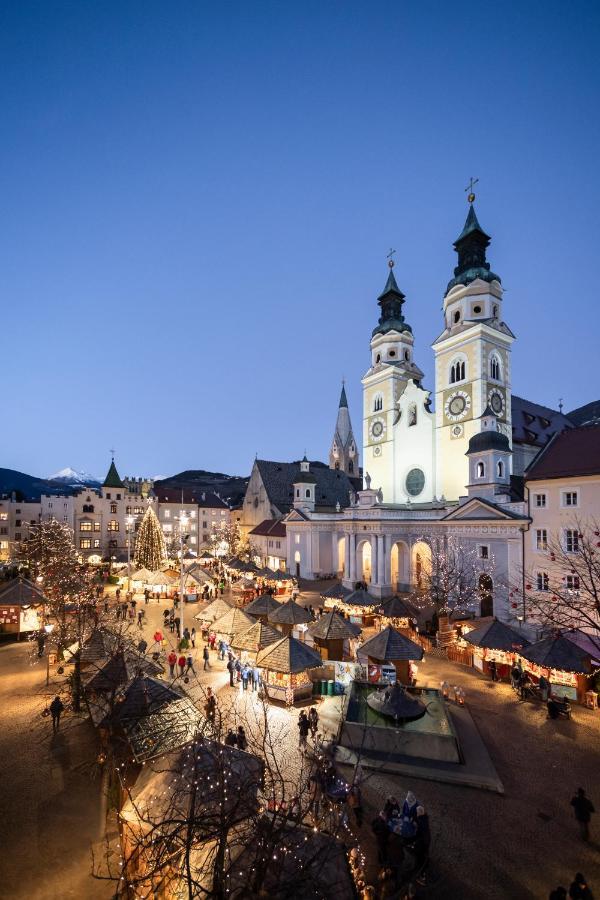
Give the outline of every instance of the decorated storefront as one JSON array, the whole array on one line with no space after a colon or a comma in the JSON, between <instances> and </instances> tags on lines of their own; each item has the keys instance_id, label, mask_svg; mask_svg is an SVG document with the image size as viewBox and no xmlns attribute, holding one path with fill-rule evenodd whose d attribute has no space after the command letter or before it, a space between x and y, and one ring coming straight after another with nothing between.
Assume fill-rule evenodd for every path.
<instances>
[{"instance_id":1,"label":"decorated storefront","mask_svg":"<svg viewBox=\"0 0 600 900\"><path fill-rule=\"evenodd\" d=\"M529 641L517 630L496 619L492 619L479 627L469 630L465 628L459 644L463 643L473 648L473 666L485 674L490 674L495 665L497 677L507 680L510 678L510 669L514 664L517 653L525 647L529 646Z\"/></svg>"},{"instance_id":2,"label":"decorated storefront","mask_svg":"<svg viewBox=\"0 0 600 900\"><path fill-rule=\"evenodd\" d=\"M322 665L320 653L289 635L258 652L257 663L261 670L263 689L268 699L283 702L289 705L311 698L313 687L309 671Z\"/></svg>"},{"instance_id":3,"label":"decorated storefront","mask_svg":"<svg viewBox=\"0 0 600 900\"><path fill-rule=\"evenodd\" d=\"M538 682L542 674L549 682L551 695L583 703L586 699L585 695L590 689L594 677L600 670L600 635L594 636L578 630L572 630L543 639L522 650L518 655L524 670L529 672L534 682Z\"/></svg>"}]
</instances>

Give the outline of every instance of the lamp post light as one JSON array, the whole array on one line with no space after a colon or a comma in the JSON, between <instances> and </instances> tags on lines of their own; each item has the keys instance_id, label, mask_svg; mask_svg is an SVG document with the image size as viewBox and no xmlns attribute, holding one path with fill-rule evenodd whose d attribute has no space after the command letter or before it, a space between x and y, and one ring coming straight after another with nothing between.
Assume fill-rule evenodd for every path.
<instances>
[{"instance_id":1,"label":"lamp post light","mask_svg":"<svg viewBox=\"0 0 600 900\"><path fill-rule=\"evenodd\" d=\"M48 649L46 654L47 658L46 686L50 685L49 684L50 666L50 654ZM44 626L44 630L47 636L49 637L53 630L54 626L52 623L46 623Z\"/></svg>"},{"instance_id":2,"label":"lamp post light","mask_svg":"<svg viewBox=\"0 0 600 900\"><path fill-rule=\"evenodd\" d=\"M130 544L131 540L130 535L131 531L131 527L134 521L133 516L129 515L126 518L127 551L127 568L128 582L127 593L130 594L131 592L131 575Z\"/></svg>"},{"instance_id":3,"label":"lamp post light","mask_svg":"<svg viewBox=\"0 0 600 900\"><path fill-rule=\"evenodd\" d=\"M180 608L181 606L179 633L180 640L183 639L184 627L184 565L185 529L188 525L189 519L184 510L181 509L179 519L180 543Z\"/></svg>"}]
</instances>

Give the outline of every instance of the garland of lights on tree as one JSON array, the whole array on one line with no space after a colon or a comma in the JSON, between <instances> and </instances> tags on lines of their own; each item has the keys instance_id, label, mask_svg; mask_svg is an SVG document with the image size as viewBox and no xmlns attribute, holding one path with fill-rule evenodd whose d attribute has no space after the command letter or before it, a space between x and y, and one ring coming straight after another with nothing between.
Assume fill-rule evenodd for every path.
<instances>
[{"instance_id":1,"label":"garland of lights on tree","mask_svg":"<svg viewBox=\"0 0 600 900\"><path fill-rule=\"evenodd\" d=\"M145 513L136 536L134 562L137 568L146 568L152 571L160 570L165 563L167 558L164 536L157 517L152 508L148 507Z\"/></svg>"}]
</instances>

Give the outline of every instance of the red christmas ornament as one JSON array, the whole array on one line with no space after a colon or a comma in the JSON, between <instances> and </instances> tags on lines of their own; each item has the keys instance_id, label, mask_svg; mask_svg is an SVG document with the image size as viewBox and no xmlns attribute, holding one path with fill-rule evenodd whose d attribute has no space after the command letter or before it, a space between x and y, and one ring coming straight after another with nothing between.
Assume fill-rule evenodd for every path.
<instances>
[{"instance_id":1,"label":"red christmas ornament","mask_svg":"<svg viewBox=\"0 0 600 900\"><path fill-rule=\"evenodd\" d=\"M527 590L531 590L532 586L531 584L527 584L526 586Z\"/></svg>"},{"instance_id":2,"label":"red christmas ornament","mask_svg":"<svg viewBox=\"0 0 600 900\"><path fill-rule=\"evenodd\" d=\"M512 604L511 602L511 607L516 609L517 607L517 603L513 602Z\"/></svg>"}]
</instances>

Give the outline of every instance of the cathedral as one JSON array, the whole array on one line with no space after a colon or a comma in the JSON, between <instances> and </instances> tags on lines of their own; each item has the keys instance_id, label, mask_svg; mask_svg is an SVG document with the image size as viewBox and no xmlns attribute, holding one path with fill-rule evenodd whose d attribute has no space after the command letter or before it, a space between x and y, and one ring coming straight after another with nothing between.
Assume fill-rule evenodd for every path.
<instances>
[{"instance_id":1,"label":"cathedral","mask_svg":"<svg viewBox=\"0 0 600 900\"><path fill-rule=\"evenodd\" d=\"M522 489L524 468L553 430L561 430L560 414L516 398L518 417L530 415L541 423L535 432L514 428L511 388L511 349L515 337L504 317L501 277L492 270L486 254L491 240L478 221L471 194L467 219L453 246L457 256L456 267L444 293L442 330L432 343L435 360L435 389L427 389L415 355L408 303L397 282L391 259L386 284L378 300L378 319L370 339L370 364L363 378L362 467L364 487L351 492L348 507L318 505L309 463L305 462L294 486L294 507L286 517L288 566L300 575L311 579L337 573L348 588L363 580L375 597L419 589L424 568L431 563L432 553L452 539L482 560L481 614L493 614L510 621L509 587L522 567L524 534L529 522ZM352 428L344 387L328 463L352 479L359 475L359 452ZM519 437L519 452L513 452L513 437Z\"/></svg>"}]
</instances>

